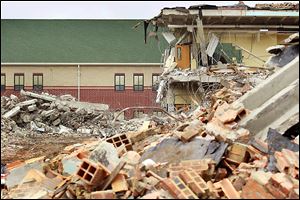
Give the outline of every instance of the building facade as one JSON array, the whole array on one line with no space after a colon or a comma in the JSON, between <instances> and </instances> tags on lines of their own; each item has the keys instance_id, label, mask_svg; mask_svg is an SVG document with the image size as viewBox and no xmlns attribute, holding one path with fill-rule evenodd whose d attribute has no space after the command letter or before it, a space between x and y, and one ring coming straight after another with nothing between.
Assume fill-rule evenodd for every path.
<instances>
[{"instance_id":1,"label":"building facade","mask_svg":"<svg viewBox=\"0 0 300 200\"><path fill-rule=\"evenodd\" d=\"M1 20L1 95L8 95L12 94L19 95L19 91L23 89L27 91L46 92L57 95L70 94L81 101L108 104L113 111L134 106L158 106L155 102L156 90L156 83L159 75L162 71L160 62L161 56L156 41L149 44L143 44L142 30L137 30L132 28L139 20ZM125 113L128 119L135 114L148 113L148 110L137 110Z\"/></svg>"}]
</instances>

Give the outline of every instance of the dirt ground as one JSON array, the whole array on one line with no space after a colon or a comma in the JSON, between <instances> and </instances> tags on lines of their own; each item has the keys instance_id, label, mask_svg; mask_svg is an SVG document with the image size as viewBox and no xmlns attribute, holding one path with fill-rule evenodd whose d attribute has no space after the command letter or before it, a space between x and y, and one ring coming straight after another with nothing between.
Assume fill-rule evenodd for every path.
<instances>
[{"instance_id":1,"label":"dirt ground","mask_svg":"<svg viewBox=\"0 0 300 200\"><path fill-rule=\"evenodd\" d=\"M77 143L82 143L83 141L94 140L96 139L92 137L59 136L45 135L41 135L41 136L21 138L12 138L9 143L9 145L4 148L1 148L1 163L8 163L13 162L19 160L23 161L29 159L41 156L46 156L46 158L52 158L62 151L66 146Z\"/></svg>"}]
</instances>

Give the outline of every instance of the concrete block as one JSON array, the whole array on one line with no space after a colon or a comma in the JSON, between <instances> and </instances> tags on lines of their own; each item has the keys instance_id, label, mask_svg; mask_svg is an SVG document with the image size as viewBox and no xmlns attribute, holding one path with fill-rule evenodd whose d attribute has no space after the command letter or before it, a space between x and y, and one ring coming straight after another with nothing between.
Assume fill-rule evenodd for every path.
<instances>
[{"instance_id":1,"label":"concrete block","mask_svg":"<svg viewBox=\"0 0 300 200\"><path fill-rule=\"evenodd\" d=\"M101 141L98 145L90 154L89 158L90 160L95 162L99 162L106 167L111 171L119 164L120 160L118 156L118 153L116 149L112 144L105 141Z\"/></svg>"},{"instance_id":2,"label":"concrete block","mask_svg":"<svg viewBox=\"0 0 300 200\"><path fill-rule=\"evenodd\" d=\"M19 106L14 107L12 110L10 110L3 115L3 118L10 118L16 115L20 112L20 108L22 107Z\"/></svg>"}]
</instances>

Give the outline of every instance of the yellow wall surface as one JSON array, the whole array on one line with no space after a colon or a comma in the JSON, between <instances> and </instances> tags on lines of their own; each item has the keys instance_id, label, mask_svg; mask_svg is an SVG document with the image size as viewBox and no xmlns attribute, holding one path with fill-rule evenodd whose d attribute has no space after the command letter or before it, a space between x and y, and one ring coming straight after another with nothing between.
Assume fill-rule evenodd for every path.
<instances>
[{"instance_id":1,"label":"yellow wall surface","mask_svg":"<svg viewBox=\"0 0 300 200\"><path fill-rule=\"evenodd\" d=\"M152 73L162 73L162 69L158 66L148 66L144 67L140 66L135 66L137 67L131 66L111 67L105 66L101 67L89 66L82 66L81 69L81 86L114 86L114 76L116 73L120 73L125 74L125 85L128 86L132 86L133 84L133 74L136 73L143 73L144 75L144 86L152 86Z\"/></svg>"},{"instance_id":2,"label":"yellow wall surface","mask_svg":"<svg viewBox=\"0 0 300 200\"><path fill-rule=\"evenodd\" d=\"M125 73L125 86L133 86L133 73L144 73L144 86L152 86L152 73L161 73L162 69L158 66L88 66L84 65L80 67L80 86L114 86L114 77L115 73ZM77 86L78 74L78 70L77 66L49 66L51 65L39 66L19 65L13 66L1 65L1 73L5 73L6 77L6 86L14 86L14 73L24 73L25 79L25 86L32 86L33 73L43 73L43 86Z\"/></svg>"},{"instance_id":3,"label":"yellow wall surface","mask_svg":"<svg viewBox=\"0 0 300 200\"><path fill-rule=\"evenodd\" d=\"M266 61L271 55L266 52L266 50L268 47L276 45L284 39L288 37L288 35L279 35L276 33L263 32L251 33L234 33L230 32L232 33L226 33L218 34L219 39L220 38L221 43L234 43L243 48L247 50L258 57ZM242 50L243 60L243 64L251 66L261 66L265 63L256 58L245 51Z\"/></svg>"}]
</instances>

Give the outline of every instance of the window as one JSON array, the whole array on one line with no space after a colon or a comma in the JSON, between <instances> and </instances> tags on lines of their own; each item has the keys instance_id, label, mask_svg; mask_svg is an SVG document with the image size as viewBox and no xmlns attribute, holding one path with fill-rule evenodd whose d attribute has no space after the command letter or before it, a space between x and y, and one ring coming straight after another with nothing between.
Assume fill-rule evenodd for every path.
<instances>
[{"instance_id":1,"label":"window","mask_svg":"<svg viewBox=\"0 0 300 200\"><path fill-rule=\"evenodd\" d=\"M33 90L40 91L38 90L43 90L43 74L33 74Z\"/></svg>"},{"instance_id":2,"label":"window","mask_svg":"<svg viewBox=\"0 0 300 200\"><path fill-rule=\"evenodd\" d=\"M162 112L160 111L153 111L153 115L160 117L162 117Z\"/></svg>"},{"instance_id":3,"label":"window","mask_svg":"<svg viewBox=\"0 0 300 200\"><path fill-rule=\"evenodd\" d=\"M133 81L133 90L136 91L143 91L144 89L144 75L142 74L134 74Z\"/></svg>"},{"instance_id":4,"label":"window","mask_svg":"<svg viewBox=\"0 0 300 200\"><path fill-rule=\"evenodd\" d=\"M181 60L181 47L177 47L177 60Z\"/></svg>"},{"instance_id":5,"label":"window","mask_svg":"<svg viewBox=\"0 0 300 200\"><path fill-rule=\"evenodd\" d=\"M14 89L15 91L19 91L23 89L24 89L24 74L14 74Z\"/></svg>"},{"instance_id":6,"label":"window","mask_svg":"<svg viewBox=\"0 0 300 200\"><path fill-rule=\"evenodd\" d=\"M159 84L159 74L152 74L152 89L153 91L157 91Z\"/></svg>"},{"instance_id":7,"label":"window","mask_svg":"<svg viewBox=\"0 0 300 200\"><path fill-rule=\"evenodd\" d=\"M142 118L144 113L144 112L139 110L135 110L133 114L134 114L134 118Z\"/></svg>"},{"instance_id":8,"label":"window","mask_svg":"<svg viewBox=\"0 0 300 200\"><path fill-rule=\"evenodd\" d=\"M125 89L125 74L115 74L115 91L124 91Z\"/></svg>"},{"instance_id":9,"label":"window","mask_svg":"<svg viewBox=\"0 0 300 200\"><path fill-rule=\"evenodd\" d=\"M6 75L5 74L1 74L1 91L4 91L5 90L6 82Z\"/></svg>"}]
</instances>

